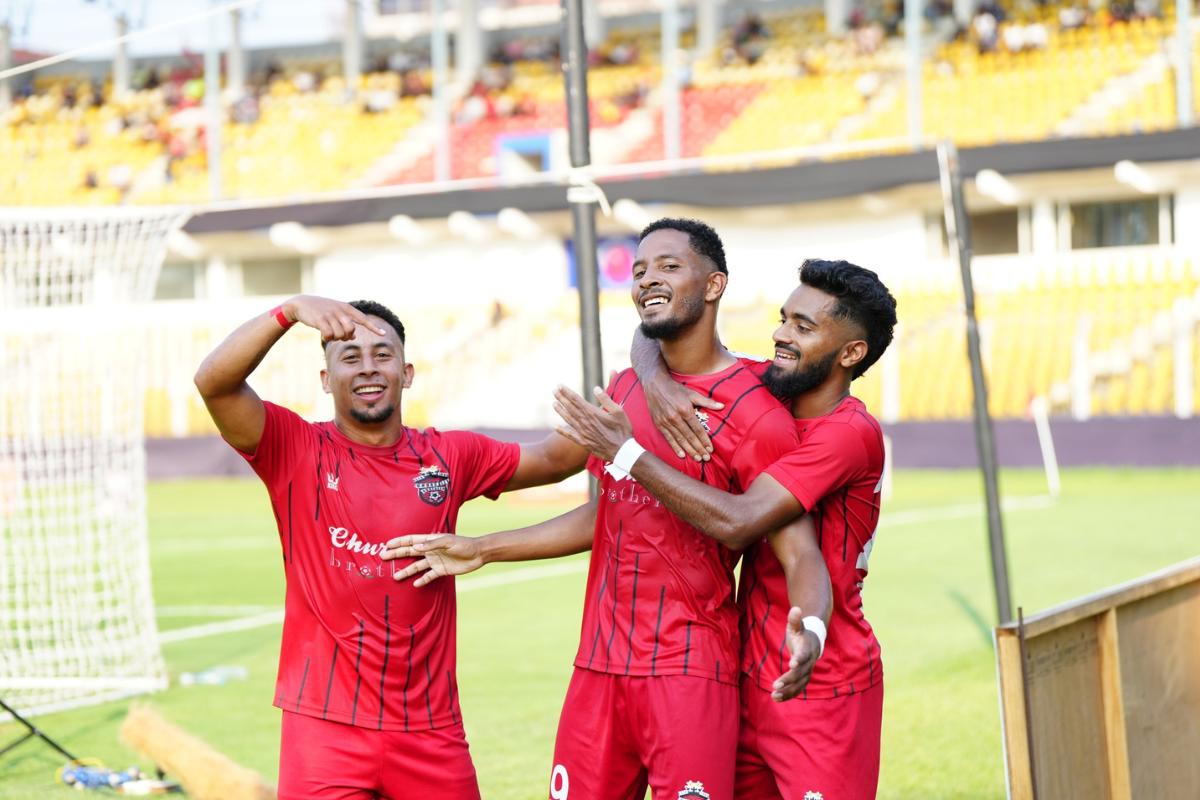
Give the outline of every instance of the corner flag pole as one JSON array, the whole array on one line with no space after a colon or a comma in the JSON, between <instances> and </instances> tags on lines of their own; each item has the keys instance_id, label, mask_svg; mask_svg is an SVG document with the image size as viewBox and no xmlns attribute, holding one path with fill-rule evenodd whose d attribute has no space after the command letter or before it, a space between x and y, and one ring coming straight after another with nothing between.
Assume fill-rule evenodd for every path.
<instances>
[{"instance_id":1,"label":"corner flag pole","mask_svg":"<svg viewBox=\"0 0 1200 800\"><path fill-rule=\"evenodd\" d=\"M567 102L570 158L573 178L567 194L573 220L574 250L579 297L583 370L583 396L590 399L592 386L604 386L598 303L597 252L595 213L601 195L587 174L590 168L590 143L587 80L587 47L584 36L582 0L562 0L564 27L563 65Z\"/></svg>"},{"instance_id":2,"label":"corner flag pole","mask_svg":"<svg viewBox=\"0 0 1200 800\"><path fill-rule=\"evenodd\" d=\"M964 296L968 353L974 395L974 423L978 453L984 481L991 563L999 624L1004 624L1012 621L1006 548L1000 504L994 429L988 406L988 395L982 360L971 267L970 225L966 210L956 147L952 142L943 142L937 145L937 153L947 235L960 270Z\"/></svg>"}]
</instances>

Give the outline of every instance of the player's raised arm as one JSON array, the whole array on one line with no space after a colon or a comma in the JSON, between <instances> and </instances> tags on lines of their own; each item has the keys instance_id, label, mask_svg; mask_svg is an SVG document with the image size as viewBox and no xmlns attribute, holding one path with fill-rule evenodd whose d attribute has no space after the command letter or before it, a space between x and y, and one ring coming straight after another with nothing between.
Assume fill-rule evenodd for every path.
<instances>
[{"instance_id":1,"label":"player's raised arm","mask_svg":"<svg viewBox=\"0 0 1200 800\"><path fill-rule=\"evenodd\" d=\"M394 575L397 581L421 574L413 585L422 586L442 576L466 574L492 562L534 560L567 556L590 549L593 541L598 501L592 500L571 511L533 526L490 534L477 538L446 534L408 535L389 540L380 555L383 560L412 557L418 559Z\"/></svg>"},{"instance_id":2,"label":"player's raised arm","mask_svg":"<svg viewBox=\"0 0 1200 800\"><path fill-rule=\"evenodd\" d=\"M639 447L629 452L635 460L627 471L673 513L732 549L743 549L771 530L778 528L803 513L805 509L790 491L769 475L763 474L753 481L745 493L737 495L726 492L685 475L649 452L642 452ZM597 408L569 389L560 386L555 395L555 409L567 424L558 431L605 461L616 462L618 452L633 436L633 428L623 410L598 388L595 393L602 407Z\"/></svg>"},{"instance_id":3,"label":"player's raised arm","mask_svg":"<svg viewBox=\"0 0 1200 800\"><path fill-rule=\"evenodd\" d=\"M352 339L356 325L362 325L383 335L387 333L372 325L364 314L346 303L321 297L301 295L293 298L269 312L255 316L234 331L203 360L194 377L195 384L221 434L231 445L244 452L253 452L261 439L265 421L263 402L248 384L247 379L272 347L293 324L299 322L320 331L323 341Z\"/></svg>"},{"instance_id":4,"label":"player's raised arm","mask_svg":"<svg viewBox=\"0 0 1200 800\"><path fill-rule=\"evenodd\" d=\"M806 685L823 648L832 613L832 588L827 566L817 540L815 526L810 516L806 515L769 535L769 542L783 569L791 608L788 615L787 642L791 655L787 671L773 683L772 698L780 702L796 697Z\"/></svg>"},{"instance_id":5,"label":"player's raised arm","mask_svg":"<svg viewBox=\"0 0 1200 800\"><path fill-rule=\"evenodd\" d=\"M547 437L538 443L521 446L520 459L516 470L503 490L508 491L556 483L582 470L586 464L589 451L556 432L551 432Z\"/></svg>"},{"instance_id":6,"label":"player's raised arm","mask_svg":"<svg viewBox=\"0 0 1200 800\"><path fill-rule=\"evenodd\" d=\"M696 413L697 407L721 410L725 404L684 387L672 379L657 342L646 337L639 328L635 330L631 353L631 362L641 384L648 408L655 425L663 434L677 456L708 460L713 449L708 435Z\"/></svg>"}]
</instances>

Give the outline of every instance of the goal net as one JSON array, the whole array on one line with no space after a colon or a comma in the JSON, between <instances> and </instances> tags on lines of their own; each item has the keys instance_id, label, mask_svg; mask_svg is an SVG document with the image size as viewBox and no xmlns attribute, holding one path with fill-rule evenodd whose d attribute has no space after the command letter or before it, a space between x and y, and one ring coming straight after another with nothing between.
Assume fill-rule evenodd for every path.
<instances>
[{"instance_id":1,"label":"goal net","mask_svg":"<svg viewBox=\"0 0 1200 800\"><path fill-rule=\"evenodd\" d=\"M150 580L145 500L143 410L145 341L138 329L137 304L150 301L169 237L186 218L178 209L0 209L0 694L10 706L32 715L165 688L165 670L158 642Z\"/></svg>"}]
</instances>

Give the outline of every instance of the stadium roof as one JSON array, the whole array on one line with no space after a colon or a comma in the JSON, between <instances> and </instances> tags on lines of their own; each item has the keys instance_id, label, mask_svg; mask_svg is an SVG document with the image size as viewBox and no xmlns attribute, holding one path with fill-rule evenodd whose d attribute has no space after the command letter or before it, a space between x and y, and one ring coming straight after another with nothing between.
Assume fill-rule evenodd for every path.
<instances>
[{"instance_id":1,"label":"stadium roof","mask_svg":"<svg viewBox=\"0 0 1200 800\"><path fill-rule=\"evenodd\" d=\"M929 149L924 152L798 164L792 166L729 172L694 172L645 178L599 181L611 202L625 197L644 203L686 203L697 206L735 208L836 199L938 181L936 154ZM442 192L414 194L402 187L385 187L373 192L294 203L271 202L226 204L198 212L185 227L190 234L262 230L277 222L297 222L309 226L340 226L387 221L397 215L424 218L444 217L457 210L487 215L511 206L532 213L567 209L566 194L562 185L546 184L476 189L453 189ZM1200 159L1200 128L1162 133L1085 139L1078 138L962 149L959 164L968 179L984 168L1011 175L1111 167L1120 161L1157 162Z\"/></svg>"}]
</instances>

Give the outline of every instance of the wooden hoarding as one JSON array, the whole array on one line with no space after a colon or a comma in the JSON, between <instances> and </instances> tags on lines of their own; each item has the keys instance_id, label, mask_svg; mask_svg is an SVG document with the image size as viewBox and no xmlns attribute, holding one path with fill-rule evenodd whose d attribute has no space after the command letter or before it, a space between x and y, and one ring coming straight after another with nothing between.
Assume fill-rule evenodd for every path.
<instances>
[{"instance_id":1,"label":"wooden hoarding","mask_svg":"<svg viewBox=\"0 0 1200 800\"><path fill-rule=\"evenodd\" d=\"M1200 562L1200 557L1128 583L995 629L1008 795L1014 800L1125 800L1144 798L1159 800L1197 800L1200 796Z\"/></svg>"}]
</instances>

